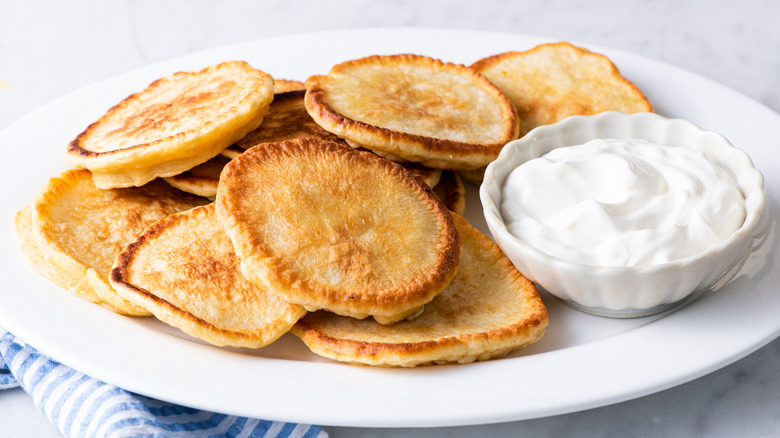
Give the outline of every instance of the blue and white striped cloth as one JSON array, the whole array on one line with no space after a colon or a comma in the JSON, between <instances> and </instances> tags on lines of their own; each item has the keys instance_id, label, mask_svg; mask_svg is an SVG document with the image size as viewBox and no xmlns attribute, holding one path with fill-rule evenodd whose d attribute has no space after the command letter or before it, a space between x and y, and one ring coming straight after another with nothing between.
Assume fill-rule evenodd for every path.
<instances>
[{"instance_id":1,"label":"blue and white striped cloth","mask_svg":"<svg viewBox=\"0 0 780 438\"><path fill-rule=\"evenodd\" d=\"M275 437L326 438L327 434L321 427L238 417L199 410L156 400L126 391L78 372L47 357L0 327L0 390L21 386L32 398L37 407L62 436L79 438L160 437L237 437L268 438Z\"/></svg>"}]
</instances>

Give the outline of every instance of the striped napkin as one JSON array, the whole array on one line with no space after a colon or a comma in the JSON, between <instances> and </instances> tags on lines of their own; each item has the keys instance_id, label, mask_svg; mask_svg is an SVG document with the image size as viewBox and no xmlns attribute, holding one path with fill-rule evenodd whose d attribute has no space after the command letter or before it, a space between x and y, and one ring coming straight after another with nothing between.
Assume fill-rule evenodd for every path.
<instances>
[{"instance_id":1,"label":"striped napkin","mask_svg":"<svg viewBox=\"0 0 780 438\"><path fill-rule=\"evenodd\" d=\"M238 417L198 410L153 399L129 392L85 375L50 359L0 327L0 390L21 386L33 398L35 405L63 437L112 437L197 437L264 437L327 438L327 434L321 427Z\"/></svg>"}]
</instances>

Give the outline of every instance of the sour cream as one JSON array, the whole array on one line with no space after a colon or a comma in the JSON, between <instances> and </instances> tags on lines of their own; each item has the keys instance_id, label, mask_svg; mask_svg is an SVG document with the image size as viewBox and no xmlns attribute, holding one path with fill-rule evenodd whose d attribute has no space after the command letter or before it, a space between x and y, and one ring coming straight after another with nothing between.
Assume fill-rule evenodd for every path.
<instances>
[{"instance_id":1,"label":"sour cream","mask_svg":"<svg viewBox=\"0 0 780 438\"><path fill-rule=\"evenodd\" d=\"M745 200L732 175L719 164L703 153L689 148L667 146L637 139L599 139L580 145L555 149L545 155L522 164L511 172L503 187L501 212L510 233L547 254L565 260L593 266L646 266L664 263L703 253L729 238L745 221Z\"/></svg>"}]
</instances>

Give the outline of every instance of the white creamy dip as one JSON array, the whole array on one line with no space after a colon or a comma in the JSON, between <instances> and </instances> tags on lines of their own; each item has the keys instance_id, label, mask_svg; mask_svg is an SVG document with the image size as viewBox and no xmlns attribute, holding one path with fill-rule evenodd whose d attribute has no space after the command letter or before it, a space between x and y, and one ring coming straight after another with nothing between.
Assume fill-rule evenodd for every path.
<instances>
[{"instance_id":1,"label":"white creamy dip","mask_svg":"<svg viewBox=\"0 0 780 438\"><path fill-rule=\"evenodd\" d=\"M528 161L512 171L503 187L501 212L510 233L549 255L581 264L603 266L645 266L663 263L702 253L729 238L745 221L744 197L731 174L703 153L686 148L661 145L642 140L599 139L580 145L556 149L539 158Z\"/></svg>"}]
</instances>

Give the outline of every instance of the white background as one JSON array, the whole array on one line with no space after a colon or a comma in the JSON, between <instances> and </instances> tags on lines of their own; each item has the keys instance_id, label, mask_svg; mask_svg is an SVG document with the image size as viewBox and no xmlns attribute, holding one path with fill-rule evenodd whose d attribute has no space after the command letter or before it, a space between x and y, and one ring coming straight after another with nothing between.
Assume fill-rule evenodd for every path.
<instances>
[{"instance_id":1,"label":"white background","mask_svg":"<svg viewBox=\"0 0 780 438\"><path fill-rule=\"evenodd\" d=\"M370 1L354 0L335 2L307 0L237 1L0 1L0 130L39 106L70 91L132 69L196 51L259 38L320 30L398 26L473 29L539 35L553 39L577 41L626 51L672 64L711 78L780 112L780 2L775 0L713 1L679 0L631 0L619 2L602 0L456 1ZM485 426L426 429L393 429L327 428L332 437L607 436L624 437L662 436L753 437L780 436L780 340L776 340L751 355L716 372L683 385L642 398L588 411L527 421ZM45 437L57 435L22 390L0 391L0 437Z\"/></svg>"}]
</instances>

